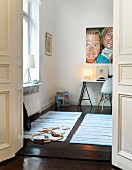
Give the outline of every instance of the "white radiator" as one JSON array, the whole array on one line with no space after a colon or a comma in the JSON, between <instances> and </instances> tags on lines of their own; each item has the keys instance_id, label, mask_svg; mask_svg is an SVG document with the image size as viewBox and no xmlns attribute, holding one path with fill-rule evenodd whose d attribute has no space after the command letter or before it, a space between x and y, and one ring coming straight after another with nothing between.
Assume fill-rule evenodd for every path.
<instances>
[{"instance_id":1,"label":"white radiator","mask_svg":"<svg viewBox=\"0 0 132 170\"><path fill-rule=\"evenodd\" d=\"M25 106L27 110L28 116L30 116L36 113L40 112L41 108L41 98L39 92L35 92L37 93L33 93L25 95L24 96L23 98Z\"/></svg>"}]
</instances>

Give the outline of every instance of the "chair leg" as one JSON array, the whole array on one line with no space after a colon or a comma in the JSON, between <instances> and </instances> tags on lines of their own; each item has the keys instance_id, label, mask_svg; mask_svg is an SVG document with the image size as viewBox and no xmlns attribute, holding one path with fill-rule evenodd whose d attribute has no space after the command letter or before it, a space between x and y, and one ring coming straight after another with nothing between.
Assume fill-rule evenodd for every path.
<instances>
[{"instance_id":1,"label":"chair leg","mask_svg":"<svg viewBox=\"0 0 132 170\"><path fill-rule=\"evenodd\" d=\"M109 95L109 97L111 108L112 106L112 95Z\"/></svg>"},{"instance_id":2,"label":"chair leg","mask_svg":"<svg viewBox=\"0 0 132 170\"><path fill-rule=\"evenodd\" d=\"M105 101L106 97L107 96L103 95L102 106L102 110L103 112L103 108Z\"/></svg>"},{"instance_id":3,"label":"chair leg","mask_svg":"<svg viewBox=\"0 0 132 170\"><path fill-rule=\"evenodd\" d=\"M98 108L100 104L102 102L103 96L104 95L102 95L98 104Z\"/></svg>"}]
</instances>

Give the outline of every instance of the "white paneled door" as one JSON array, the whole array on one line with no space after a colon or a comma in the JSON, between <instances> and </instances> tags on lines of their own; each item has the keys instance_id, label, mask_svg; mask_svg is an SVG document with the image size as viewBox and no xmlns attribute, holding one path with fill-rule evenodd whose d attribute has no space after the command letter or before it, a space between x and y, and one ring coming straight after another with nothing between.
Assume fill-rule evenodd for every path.
<instances>
[{"instance_id":1,"label":"white paneled door","mask_svg":"<svg viewBox=\"0 0 132 170\"><path fill-rule=\"evenodd\" d=\"M16 152L23 146L23 140L22 109L22 103L23 99L22 98L23 94L22 77L22 0L0 0L0 162L7 159L14 157Z\"/></svg>"},{"instance_id":2,"label":"white paneled door","mask_svg":"<svg viewBox=\"0 0 132 170\"><path fill-rule=\"evenodd\" d=\"M114 38L114 59L113 70L114 76L113 87L114 85L113 94L113 133L112 154L112 164L124 170L132 170L132 24L131 20L132 16L132 0L114 0L114 34L113 32Z\"/></svg>"}]
</instances>

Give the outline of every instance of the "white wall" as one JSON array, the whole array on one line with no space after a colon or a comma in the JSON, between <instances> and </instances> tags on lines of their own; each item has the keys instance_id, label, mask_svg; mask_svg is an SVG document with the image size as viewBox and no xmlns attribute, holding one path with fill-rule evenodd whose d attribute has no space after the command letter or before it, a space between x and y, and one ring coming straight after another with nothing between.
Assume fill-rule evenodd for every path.
<instances>
[{"instance_id":1,"label":"white wall","mask_svg":"<svg viewBox=\"0 0 132 170\"><path fill-rule=\"evenodd\" d=\"M45 33L47 32L51 34L53 38L53 45L54 43L54 5L55 0L41 0L40 9L40 80L43 84L41 87L40 85L41 103L41 110L43 110L49 106L54 103L54 65L54 46L53 48L53 52L52 56L49 56L45 55Z\"/></svg>"},{"instance_id":2,"label":"white wall","mask_svg":"<svg viewBox=\"0 0 132 170\"><path fill-rule=\"evenodd\" d=\"M55 0L40 0L40 20L39 24L40 28L40 65L40 81L42 84L41 86L40 84L39 92L35 93L32 93L28 95L24 95L24 102L29 116L30 116L38 112L40 112L47 108L53 104L54 104L54 57L54 20L55 16L54 12L55 6ZM50 33L52 35L53 41L53 49L52 56L49 56L45 55L45 34L46 32Z\"/></svg>"},{"instance_id":3,"label":"white wall","mask_svg":"<svg viewBox=\"0 0 132 170\"><path fill-rule=\"evenodd\" d=\"M77 104L79 98L81 87L80 80L85 78L83 76L83 71L85 67L89 66L85 64L86 44L85 45L86 39L85 40L86 31L85 33L87 27L94 27L113 26L113 0L56 0L55 13L55 70L55 91L64 91L66 90L70 92L71 104ZM93 105L97 105L99 98L99 94L94 92L100 90L101 84L98 87L96 83L89 87L90 93L91 98L92 96L92 101ZM90 102L86 101L86 102L82 104L87 104Z\"/></svg>"}]
</instances>

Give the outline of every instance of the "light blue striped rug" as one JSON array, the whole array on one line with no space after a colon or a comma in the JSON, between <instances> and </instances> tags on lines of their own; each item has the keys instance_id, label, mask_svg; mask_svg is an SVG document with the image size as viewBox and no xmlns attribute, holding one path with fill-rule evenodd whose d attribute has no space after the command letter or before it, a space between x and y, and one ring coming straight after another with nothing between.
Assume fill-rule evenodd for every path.
<instances>
[{"instance_id":1,"label":"light blue striped rug","mask_svg":"<svg viewBox=\"0 0 132 170\"><path fill-rule=\"evenodd\" d=\"M80 126L76 132L73 136L70 142L71 143L88 144L99 145L103 145L112 146L112 115L104 114L87 114L82 122Z\"/></svg>"},{"instance_id":2,"label":"light blue striped rug","mask_svg":"<svg viewBox=\"0 0 132 170\"><path fill-rule=\"evenodd\" d=\"M45 128L51 128L60 127L66 129L64 128L68 128L68 130L63 131L65 132L63 136L63 139L59 140L61 141L65 141L70 132L78 119L82 113L83 112L68 112L54 111L50 111L45 114L41 116L33 122L31 124L31 130L29 131L24 131L24 139L29 139L31 135L38 133L38 131L43 130ZM59 128L58 130L54 130L54 131L59 133L61 132Z\"/></svg>"}]
</instances>

